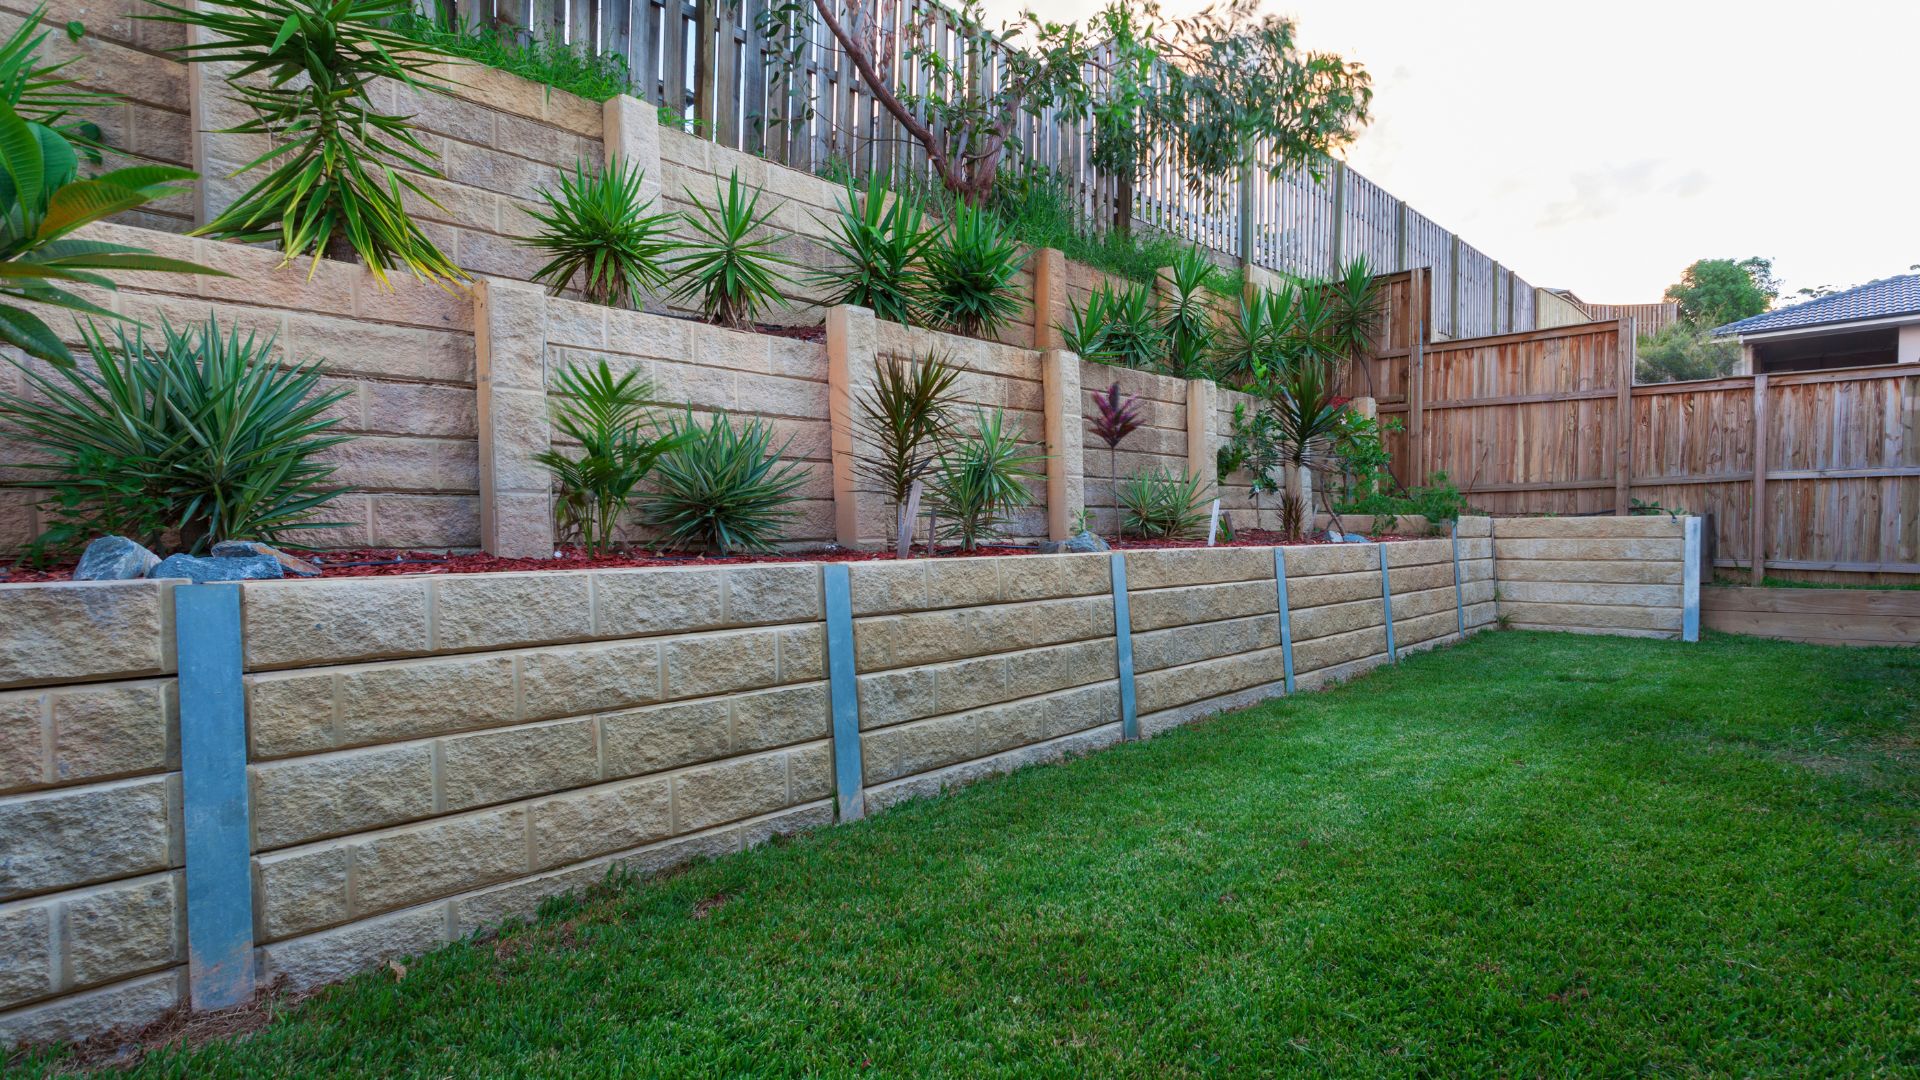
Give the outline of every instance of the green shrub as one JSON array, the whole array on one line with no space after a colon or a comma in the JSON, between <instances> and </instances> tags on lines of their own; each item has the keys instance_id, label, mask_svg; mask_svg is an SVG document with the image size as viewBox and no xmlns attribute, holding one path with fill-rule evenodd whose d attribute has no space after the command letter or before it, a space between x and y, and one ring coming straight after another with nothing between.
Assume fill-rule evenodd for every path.
<instances>
[{"instance_id":1,"label":"green shrub","mask_svg":"<svg viewBox=\"0 0 1920 1080\"><path fill-rule=\"evenodd\" d=\"M695 547L724 556L736 550L767 551L779 537L781 527L798 515L796 490L807 480L804 466L780 460L787 444L774 448L772 425L757 417L737 427L725 412L714 413L703 423L690 410L670 425L676 445L661 457L655 468L655 489L642 499L645 522L660 531L663 543L670 548Z\"/></svg>"},{"instance_id":2,"label":"green shrub","mask_svg":"<svg viewBox=\"0 0 1920 1080\"><path fill-rule=\"evenodd\" d=\"M728 327L749 328L758 314L767 308L788 306L779 286L791 283L780 267L793 264L793 260L772 250L776 238L765 229L771 210L761 214L759 204L763 191L744 187L735 169L724 185L716 184L716 201L710 208L689 190L686 194L695 212L686 219L697 236L686 244L686 253L673 262L674 274L685 278L674 298L682 301L697 300L704 316L712 322Z\"/></svg>"},{"instance_id":3,"label":"green shrub","mask_svg":"<svg viewBox=\"0 0 1920 1080\"><path fill-rule=\"evenodd\" d=\"M1190 247L1182 250L1170 265L1169 276L1173 294L1161 317L1161 326L1173 354L1197 357L1210 350L1215 333L1213 289L1219 270L1199 249Z\"/></svg>"},{"instance_id":4,"label":"green shrub","mask_svg":"<svg viewBox=\"0 0 1920 1080\"><path fill-rule=\"evenodd\" d=\"M1007 426L1003 409L976 409L974 435L954 441L941 453L936 466L935 508L947 538L958 540L963 551L974 551L982 539L997 535L1008 514L1035 501L1027 485L1043 476L1035 467L1046 455L1031 453L1019 445L1023 433L1017 425Z\"/></svg>"},{"instance_id":5,"label":"green shrub","mask_svg":"<svg viewBox=\"0 0 1920 1080\"><path fill-rule=\"evenodd\" d=\"M863 195L849 183L839 217L830 225L834 232L826 246L841 265L813 273L812 281L831 290L830 304L852 304L872 309L878 318L905 324L914 323L924 287L922 262L936 234L924 224L924 215L917 201L904 197L890 197L877 178L871 178Z\"/></svg>"},{"instance_id":6,"label":"green shrub","mask_svg":"<svg viewBox=\"0 0 1920 1080\"><path fill-rule=\"evenodd\" d=\"M854 460L854 474L885 496L895 509L896 550L904 551L911 533L906 511L915 483L924 484L937 462L940 447L952 435L953 387L962 371L945 356L933 352L922 357L908 358L890 354L878 358L873 385L857 393L853 424L871 452Z\"/></svg>"},{"instance_id":7,"label":"green shrub","mask_svg":"<svg viewBox=\"0 0 1920 1080\"><path fill-rule=\"evenodd\" d=\"M1098 360L1106 355L1106 332L1112 317L1110 309L1113 298L1111 290L1098 287L1089 295L1087 305L1083 309L1069 296L1069 313L1065 322L1056 324L1063 347L1086 360Z\"/></svg>"},{"instance_id":8,"label":"green shrub","mask_svg":"<svg viewBox=\"0 0 1920 1080\"><path fill-rule=\"evenodd\" d=\"M973 337L990 337L1020 312L1012 281L1025 262L1019 246L992 215L961 203L955 204L946 225L928 251L927 288L924 312L930 323Z\"/></svg>"},{"instance_id":9,"label":"green shrub","mask_svg":"<svg viewBox=\"0 0 1920 1080\"><path fill-rule=\"evenodd\" d=\"M167 14L146 17L207 32L208 40L179 47L189 61L232 63L227 79L232 94L253 116L224 132L262 137L274 147L240 169L240 174L269 170L200 232L217 238L251 242L279 241L286 262L310 254L316 263L336 242L350 246L384 285L388 267L403 267L425 281L465 280L466 274L438 249L401 204L404 191L433 202L407 173L435 176L434 153L416 136L406 115L384 112L375 106L368 91L382 79L437 92L439 86L419 81L443 53L396 30L393 23L411 13L410 0L209 0L191 9L153 0Z\"/></svg>"},{"instance_id":10,"label":"green shrub","mask_svg":"<svg viewBox=\"0 0 1920 1080\"><path fill-rule=\"evenodd\" d=\"M1172 264L1184 245L1164 233L1138 230L1124 234L1088 219L1077 207L1068 183L1047 169L1007 172L996 188L991 207L1018 241L1032 248L1057 248L1068 258L1141 284L1153 285L1158 268Z\"/></svg>"},{"instance_id":11,"label":"green shrub","mask_svg":"<svg viewBox=\"0 0 1920 1080\"><path fill-rule=\"evenodd\" d=\"M1456 520L1460 515L1476 513L1468 500L1450 480L1445 472L1436 472L1430 475L1428 485L1415 487L1397 495L1382 491L1376 491L1362 498L1341 503L1336 508L1339 512L1397 518L1412 515L1420 515L1433 522Z\"/></svg>"},{"instance_id":12,"label":"green shrub","mask_svg":"<svg viewBox=\"0 0 1920 1080\"><path fill-rule=\"evenodd\" d=\"M395 20L395 30L422 45L597 102L633 92L631 74L624 58L614 53L599 53L552 40L524 40L510 31L501 31L464 24L449 25L447 19L432 19L411 13Z\"/></svg>"},{"instance_id":13,"label":"green shrub","mask_svg":"<svg viewBox=\"0 0 1920 1080\"><path fill-rule=\"evenodd\" d=\"M557 296L577 280L588 301L618 307L639 307L644 292L667 283L666 256L678 246L668 237L676 215L648 213L655 200L639 196L644 177L640 167L615 159L605 169L588 173L581 167L558 176L559 191L540 190L547 209L526 211L542 225L542 232L520 242L553 257L532 276Z\"/></svg>"},{"instance_id":14,"label":"green shrub","mask_svg":"<svg viewBox=\"0 0 1920 1080\"><path fill-rule=\"evenodd\" d=\"M1158 466L1120 483L1116 490L1116 501L1124 513L1122 529L1150 539L1176 539L1195 535L1210 517L1211 486L1198 476L1183 473L1177 474Z\"/></svg>"},{"instance_id":15,"label":"green shrub","mask_svg":"<svg viewBox=\"0 0 1920 1080\"><path fill-rule=\"evenodd\" d=\"M555 505L556 532L562 543L578 543L590 556L610 551L637 489L663 455L685 439L661 432L647 408L655 387L634 369L616 378L603 357L594 368L567 366L556 375L552 408L555 429L581 446L571 453L549 448L534 457L552 473L558 490Z\"/></svg>"},{"instance_id":16,"label":"green shrub","mask_svg":"<svg viewBox=\"0 0 1920 1080\"><path fill-rule=\"evenodd\" d=\"M0 432L37 452L34 459L15 466L29 476L20 485L52 491L48 506L55 523L38 543L54 550L105 532L126 534L151 547L199 551L220 539L281 541L303 530L333 526L311 516L345 489L325 485L336 466L318 460L319 453L349 438L330 432L339 419L327 413L345 390L318 391L319 364L283 367L274 362L275 340L222 330L214 319L187 332L162 324L162 342L152 343L141 328L116 327L111 341L89 324L81 330L98 372L71 366L44 371L14 360L32 393L0 396Z\"/></svg>"}]
</instances>

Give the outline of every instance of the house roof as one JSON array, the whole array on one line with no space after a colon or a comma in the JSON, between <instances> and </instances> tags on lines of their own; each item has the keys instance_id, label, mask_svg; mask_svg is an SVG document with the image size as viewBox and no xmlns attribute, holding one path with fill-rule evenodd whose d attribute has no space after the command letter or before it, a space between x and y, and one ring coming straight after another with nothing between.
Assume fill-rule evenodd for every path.
<instances>
[{"instance_id":1,"label":"house roof","mask_svg":"<svg viewBox=\"0 0 1920 1080\"><path fill-rule=\"evenodd\" d=\"M1713 332L1717 337L1732 334L1754 334L1908 315L1920 315L1920 273L1881 279L1827 296L1792 305L1717 327Z\"/></svg>"}]
</instances>

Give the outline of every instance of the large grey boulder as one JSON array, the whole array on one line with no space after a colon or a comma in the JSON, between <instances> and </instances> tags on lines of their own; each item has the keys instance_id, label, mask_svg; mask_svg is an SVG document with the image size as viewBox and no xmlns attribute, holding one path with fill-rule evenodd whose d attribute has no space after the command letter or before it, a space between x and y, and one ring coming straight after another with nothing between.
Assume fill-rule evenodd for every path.
<instances>
[{"instance_id":1,"label":"large grey boulder","mask_svg":"<svg viewBox=\"0 0 1920 1080\"><path fill-rule=\"evenodd\" d=\"M281 566L286 574L298 577L315 577L321 575L321 568L314 563L287 553L264 543L253 541L238 541L228 540L215 543L209 553L216 558L246 558L252 556L266 556L275 559Z\"/></svg>"},{"instance_id":2,"label":"large grey boulder","mask_svg":"<svg viewBox=\"0 0 1920 1080\"><path fill-rule=\"evenodd\" d=\"M161 561L146 575L151 578L185 579L198 583L249 580L278 579L284 576L283 566L271 556L253 555L241 558L229 557L213 557L205 558L177 553Z\"/></svg>"},{"instance_id":3,"label":"large grey boulder","mask_svg":"<svg viewBox=\"0 0 1920 1080\"><path fill-rule=\"evenodd\" d=\"M1100 536L1084 530L1074 536L1062 541L1049 541L1040 543L1037 549L1039 553L1047 554L1058 553L1089 553L1109 550L1109 545Z\"/></svg>"},{"instance_id":4,"label":"large grey boulder","mask_svg":"<svg viewBox=\"0 0 1920 1080\"><path fill-rule=\"evenodd\" d=\"M151 569L161 561L155 553L128 538L110 535L97 538L88 544L72 575L74 581L88 581L128 580L145 577Z\"/></svg>"}]
</instances>

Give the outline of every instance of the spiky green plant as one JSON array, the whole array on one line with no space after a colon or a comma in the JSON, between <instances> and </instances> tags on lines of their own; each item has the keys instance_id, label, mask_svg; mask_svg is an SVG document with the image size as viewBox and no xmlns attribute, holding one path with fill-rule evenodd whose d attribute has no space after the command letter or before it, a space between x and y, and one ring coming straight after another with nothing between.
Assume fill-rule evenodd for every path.
<instances>
[{"instance_id":1,"label":"spiky green plant","mask_svg":"<svg viewBox=\"0 0 1920 1080\"><path fill-rule=\"evenodd\" d=\"M685 439L661 430L648 409L655 392L653 384L633 368L616 377L604 357L593 367L569 365L555 374L551 409L554 426L561 435L580 445L576 452L552 448L534 455L553 475L557 489L554 509L557 534L562 543L577 543L591 556L611 551L638 489L662 456Z\"/></svg>"},{"instance_id":2,"label":"spiky green plant","mask_svg":"<svg viewBox=\"0 0 1920 1080\"><path fill-rule=\"evenodd\" d=\"M540 233L519 242L551 256L551 260L534 273L533 280L547 285L556 296L576 282L590 302L619 307L639 307L646 291L662 287L668 280L666 256L678 246L669 236L677 215L649 213L655 199L641 196L645 173L636 165L615 157L604 169L589 172L577 164L572 174L560 173L558 190L539 191L547 210L526 210L543 227Z\"/></svg>"},{"instance_id":3,"label":"spiky green plant","mask_svg":"<svg viewBox=\"0 0 1920 1080\"><path fill-rule=\"evenodd\" d=\"M772 425L758 417L736 426L726 412L712 413L703 423L689 410L671 423L672 433L682 440L659 460L655 470L655 487L643 500L644 521L659 531L664 545L673 548L695 547L724 556L736 550L769 551L785 523L798 516L796 492L808 477L805 466L780 460L788 444L774 447Z\"/></svg>"},{"instance_id":4,"label":"spiky green plant","mask_svg":"<svg viewBox=\"0 0 1920 1080\"><path fill-rule=\"evenodd\" d=\"M1168 276L1173 292L1161 314L1161 328L1169 344L1169 353L1178 357L1196 358L1210 350L1216 332L1211 287L1218 276L1218 268L1196 247L1183 248L1170 266Z\"/></svg>"},{"instance_id":5,"label":"spiky green plant","mask_svg":"<svg viewBox=\"0 0 1920 1080\"><path fill-rule=\"evenodd\" d=\"M946 537L958 540L963 551L975 551L981 539L997 535L1009 514L1035 502L1029 484L1044 477L1036 467L1047 455L1031 452L1020 445L1024 434L1018 425L1008 425L1003 409L976 408L973 435L952 441L937 462L936 507Z\"/></svg>"},{"instance_id":6,"label":"spiky green plant","mask_svg":"<svg viewBox=\"0 0 1920 1080\"><path fill-rule=\"evenodd\" d=\"M1019 313L1020 304L1011 282L1025 263L1018 244L992 213L956 202L946 226L931 247L927 257L927 289L924 309L929 322L972 337L990 337Z\"/></svg>"},{"instance_id":7,"label":"spiky green plant","mask_svg":"<svg viewBox=\"0 0 1920 1080\"><path fill-rule=\"evenodd\" d=\"M833 233L825 243L838 265L811 274L810 281L829 290L829 304L849 304L870 308L878 318L904 324L914 323L925 288L923 259L937 234L925 225L925 216L918 201L906 196L891 196L880 174L873 174L863 194L849 182L839 216L831 223L821 223Z\"/></svg>"},{"instance_id":8,"label":"spiky green plant","mask_svg":"<svg viewBox=\"0 0 1920 1080\"><path fill-rule=\"evenodd\" d=\"M685 245L687 252L673 262L673 273L684 280L674 296L682 302L695 300L707 320L728 327L749 328L761 310L788 305L779 288L791 281L779 267L793 265L795 261L773 250L777 238L765 229L772 210L762 213L759 207L762 191L743 186L736 168L723 185L716 183L715 202L710 207L689 190L685 193L694 210L686 219L696 236Z\"/></svg>"},{"instance_id":9,"label":"spiky green plant","mask_svg":"<svg viewBox=\"0 0 1920 1080\"><path fill-rule=\"evenodd\" d=\"M40 49L50 32L41 29L46 5L36 7L0 45L0 100L10 104L21 118L54 129L92 163L99 164L103 147L99 125L74 112L79 109L95 109L117 104L121 99L116 94L80 89L76 80L59 74L80 56L50 64L41 62Z\"/></svg>"},{"instance_id":10,"label":"spiky green plant","mask_svg":"<svg viewBox=\"0 0 1920 1080\"><path fill-rule=\"evenodd\" d=\"M28 477L20 486L50 490L55 526L41 539L44 546L60 547L106 530L125 532L154 548L174 539L182 550L199 551L216 540L280 540L335 523L314 520L314 513L345 490L325 483L337 468L318 456L349 437L332 431L339 418L328 413L346 390L320 391L320 364L283 366L275 361L276 339L226 331L212 318L199 327L181 331L163 322L161 342L150 341L143 328L116 325L111 340L87 323L81 331L95 371L70 366L44 371L14 360L31 393L0 396L0 432L36 453L16 466Z\"/></svg>"},{"instance_id":11,"label":"spiky green plant","mask_svg":"<svg viewBox=\"0 0 1920 1080\"><path fill-rule=\"evenodd\" d=\"M1159 322L1151 290L1143 284L1130 283L1113 290L1107 307L1108 319L1103 340L1103 360L1139 370L1153 370L1160 367L1166 356L1169 340ZM1104 283L1099 289L1109 289Z\"/></svg>"},{"instance_id":12,"label":"spiky green plant","mask_svg":"<svg viewBox=\"0 0 1920 1080\"><path fill-rule=\"evenodd\" d=\"M1349 262L1340 276L1325 287L1334 309L1328 324L1328 335L1331 346L1348 365L1365 360L1382 323L1385 290L1366 259L1361 256ZM1370 390L1373 386L1371 365L1363 364Z\"/></svg>"},{"instance_id":13,"label":"spiky green plant","mask_svg":"<svg viewBox=\"0 0 1920 1080\"><path fill-rule=\"evenodd\" d=\"M857 394L854 425L867 451L854 459L855 474L886 497L895 509L896 550L904 554L912 528L906 511L914 485L925 481L937 462L940 446L953 434L954 386L963 371L946 356L932 352L912 358L889 354L877 360L873 385Z\"/></svg>"},{"instance_id":14,"label":"spiky green plant","mask_svg":"<svg viewBox=\"0 0 1920 1080\"><path fill-rule=\"evenodd\" d=\"M1117 504L1124 512L1125 528L1147 539L1176 539L1193 535L1208 519L1212 487L1201 476L1184 473L1175 473L1160 465L1121 482L1116 491Z\"/></svg>"},{"instance_id":15,"label":"spiky green plant","mask_svg":"<svg viewBox=\"0 0 1920 1080\"><path fill-rule=\"evenodd\" d=\"M1324 471L1333 458L1336 442L1342 430L1345 401L1337 394L1338 375L1335 363L1323 355L1305 354L1295 357L1278 377L1268 400L1275 442L1283 471L1283 492L1281 502L1282 529L1289 538L1297 538L1307 527L1311 509L1301 484L1303 470Z\"/></svg>"},{"instance_id":16,"label":"spiky green plant","mask_svg":"<svg viewBox=\"0 0 1920 1080\"><path fill-rule=\"evenodd\" d=\"M190 8L153 0L163 14L142 17L204 31L208 38L178 47L188 61L234 64L226 80L233 96L254 115L222 133L264 137L271 148L239 169L237 175L266 171L230 206L197 232L243 242L279 241L285 262L311 255L310 275L330 249L342 243L359 256L383 285L389 268L404 268L419 279L444 284L466 280L466 274L441 252L402 205L405 194L433 203L408 172L437 177L435 154L413 131L409 117L377 108L371 92L382 80L432 92L442 89L425 76L447 54L438 47L407 37L393 26L412 11L411 0L206 0Z\"/></svg>"},{"instance_id":17,"label":"spiky green plant","mask_svg":"<svg viewBox=\"0 0 1920 1080\"><path fill-rule=\"evenodd\" d=\"M1101 287L1094 290L1089 296L1086 306L1082 308L1072 299L1068 298L1069 314L1066 321L1056 324L1063 346L1083 359L1099 361L1107 356L1105 340L1107 329L1111 317L1109 309L1112 299L1111 290Z\"/></svg>"}]
</instances>

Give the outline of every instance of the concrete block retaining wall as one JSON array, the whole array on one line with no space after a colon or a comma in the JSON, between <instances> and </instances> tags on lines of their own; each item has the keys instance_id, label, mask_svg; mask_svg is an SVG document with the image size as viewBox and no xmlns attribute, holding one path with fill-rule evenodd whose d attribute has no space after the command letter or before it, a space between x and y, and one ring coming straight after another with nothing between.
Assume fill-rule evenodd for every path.
<instances>
[{"instance_id":1,"label":"concrete block retaining wall","mask_svg":"<svg viewBox=\"0 0 1920 1080\"><path fill-rule=\"evenodd\" d=\"M1698 593L1701 577L1698 520L1661 516L1499 519L1493 548L1499 582L1499 615L1515 628L1658 637L1679 637L1686 628L1689 588L1697 633Z\"/></svg>"},{"instance_id":2,"label":"concrete block retaining wall","mask_svg":"<svg viewBox=\"0 0 1920 1080\"><path fill-rule=\"evenodd\" d=\"M0 586L0 1045L75 1037L150 1021L190 998L189 940L226 920L251 951L253 976L303 988L455 939L625 866L645 873L835 821L837 801L871 812L990 774L1090 750L1284 692L1319 687L1390 659L1493 626L1497 608L1529 614L1528 625L1608 632L1681 632L1626 620L1593 618L1588 608L1669 610L1656 601L1680 595L1686 523L1633 519L1630 537L1589 519L1466 520L1455 538L1283 549L1287 610L1282 618L1273 548L1143 550L1106 554L285 581L207 587L158 582ZM206 634L175 616L182 589L232 589L237 615L235 690L245 701L244 780L226 794L249 827L230 857L244 860L250 891L198 916L187 907L188 823L211 819L186 801L180 734L205 732L207 702L182 696L175 671ZM1670 589L1640 604L1508 599L1508 590L1595 598L1593 586ZM844 741L836 741L835 678L846 678ZM1596 582L1629 561L1651 582Z\"/></svg>"}]
</instances>

